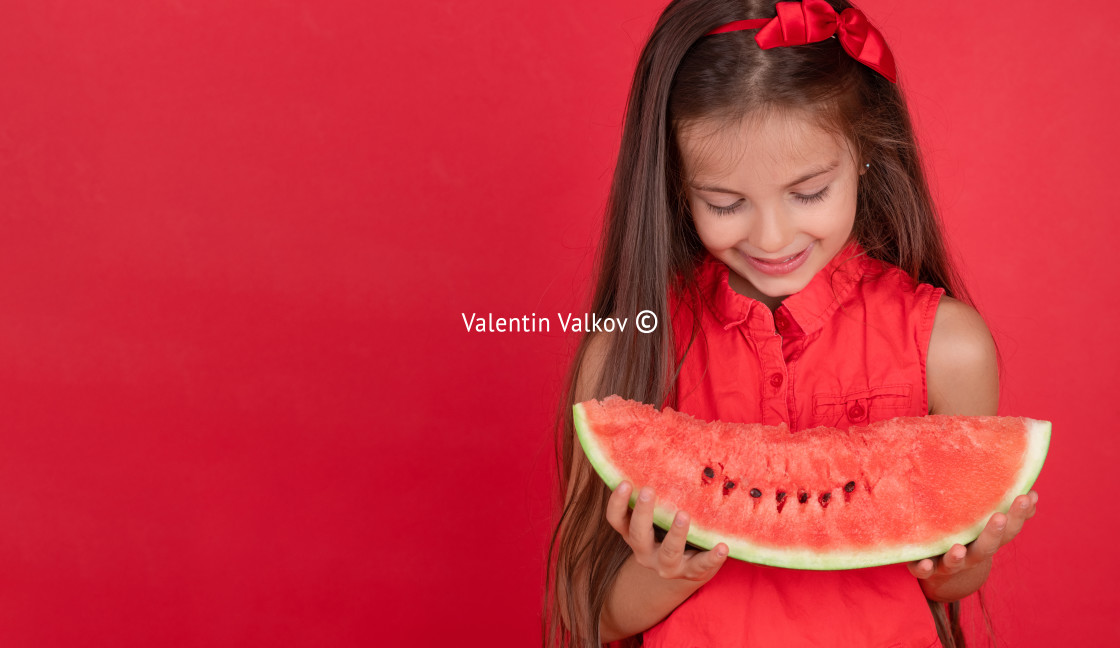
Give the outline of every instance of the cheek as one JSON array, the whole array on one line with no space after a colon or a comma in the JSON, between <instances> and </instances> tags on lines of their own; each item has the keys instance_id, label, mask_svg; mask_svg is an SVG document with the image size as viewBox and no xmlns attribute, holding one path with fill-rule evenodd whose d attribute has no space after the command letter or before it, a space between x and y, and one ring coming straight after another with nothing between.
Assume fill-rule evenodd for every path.
<instances>
[{"instance_id":1,"label":"cheek","mask_svg":"<svg viewBox=\"0 0 1120 648\"><path fill-rule=\"evenodd\" d=\"M730 247L736 243L737 238L727 224L713 218L704 216L694 219L695 227L701 241L708 250L720 249Z\"/></svg>"},{"instance_id":2,"label":"cheek","mask_svg":"<svg viewBox=\"0 0 1120 648\"><path fill-rule=\"evenodd\" d=\"M845 193L843 201L838 205L837 214L837 221L840 227L846 228L849 232L854 224L857 207L857 188L853 182Z\"/></svg>"},{"instance_id":3,"label":"cheek","mask_svg":"<svg viewBox=\"0 0 1120 648\"><path fill-rule=\"evenodd\" d=\"M691 205L693 216L693 222L698 235L704 246L710 250L730 247L738 242L738 233L735 224L736 219L731 216L718 216L707 212L704 206Z\"/></svg>"},{"instance_id":4,"label":"cheek","mask_svg":"<svg viewBox=\"0 0 1120 648\"><path fill-rule=\"evenodd\" d=\"M823 238L835 236L846 235L851 231L855 220L856 206L855 196L851 196L844 199L831 208L820 210L810 215L803 221L807 230Z\"/></svg>"},{"instance_id":5,"label":"cheek","mask_svg":"<svg viewBox=\"0 0 1120 648\"><path fill-rule=\"evenodd\" d=\"M838 219L838 229L840 229L845 236L850 233L854 226L856 211L856 203L854 197L850 204L846 206L839 216Z\"/></svg>"}]
</instances>

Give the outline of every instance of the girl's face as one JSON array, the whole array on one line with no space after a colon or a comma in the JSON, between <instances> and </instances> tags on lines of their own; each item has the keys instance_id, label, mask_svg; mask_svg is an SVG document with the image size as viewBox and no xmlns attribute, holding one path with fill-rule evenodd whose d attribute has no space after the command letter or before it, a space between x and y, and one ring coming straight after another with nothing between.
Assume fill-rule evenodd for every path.
<instances>
[{"instance_id":1,"label":"girl's face","mask_svg":"<svg viewBox=\"0 0 1120 648\"><path fill-rule=\"evenodd\" d=\"M734 290L776 309L784 297L799 291L846 245L853 228L857 202L857 182L862 170L848 142L817 127L803 113L777 112L736 122L695 122L681 129L678 141L683 159L688 200L699 237L709 252L730 267L729 283Z\"/></svg>"}]
</instances>

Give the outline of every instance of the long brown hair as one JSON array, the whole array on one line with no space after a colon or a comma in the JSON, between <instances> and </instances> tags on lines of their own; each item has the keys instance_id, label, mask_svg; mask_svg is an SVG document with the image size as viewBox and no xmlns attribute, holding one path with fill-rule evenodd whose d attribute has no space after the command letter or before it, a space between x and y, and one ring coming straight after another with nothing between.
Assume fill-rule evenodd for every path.
<instances>
[{"instance_id":1,"label":"long brown hair","mask_svg":"<svg viewBox=\"0 0 1120 648\"><path fill-rule=\"evenodd\" d=\"M904 98L898 86L848 56L836 39L800 46L761 50L753 39L754 30L703 37L709 30L734 20L775 16L773 0L674 0L663 12L639 58L633 80L597 258L592 313L629 318L643 310L653 310L661 324L653 335L632 329L601 338L602 367L586 395L601 398L610 394L661 405L675 405L673 389L677 360L668 295L694 295L693 272L704 253L685 199L683 167L676 139L681 126L703 119L732 120L763 110L799 109L814 115L820 126L846 138L870 168L860 179L854 237L871 256L900 267L916 280L946 289L947 294L971 303L947 255ZM542 629L544 646L599 646L598 621L616 576L631 550L603 516L610 492L574 445L571 409L581 369L587 366L590 338L585 336L576 353L559 411L556 442L561 510L549 547ZM944 646L963 647L957 607L930 603ZM829 0L837 13L850 6L849 2ZM639 646L641 637L631 637L621 645ZM681 303L696 308L692 299Z\"/></svg>"}]
</instances>

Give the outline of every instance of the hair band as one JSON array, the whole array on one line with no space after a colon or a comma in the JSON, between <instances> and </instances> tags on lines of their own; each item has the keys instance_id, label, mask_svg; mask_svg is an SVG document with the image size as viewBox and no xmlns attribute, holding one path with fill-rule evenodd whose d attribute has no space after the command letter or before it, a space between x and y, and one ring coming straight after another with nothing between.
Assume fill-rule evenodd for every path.
<instances>
[{"instance_id":1,"label":"hair band","mask_svg":"<svg viewBox=\"0 0 1120 648\"><path fill-rule=\"evenodd\" d=\"M776 2L777 17L733 21L710 31L705 36L752 29L758 29L755 39L761 49L801 45L821 41L836 35L845 51L855 59L874 70L893 83L897 82L893 56L882 35L868 20L860 10L850 6L839 14L824 0L804 0L799 2Z\"/></svg>"}]
</instances>

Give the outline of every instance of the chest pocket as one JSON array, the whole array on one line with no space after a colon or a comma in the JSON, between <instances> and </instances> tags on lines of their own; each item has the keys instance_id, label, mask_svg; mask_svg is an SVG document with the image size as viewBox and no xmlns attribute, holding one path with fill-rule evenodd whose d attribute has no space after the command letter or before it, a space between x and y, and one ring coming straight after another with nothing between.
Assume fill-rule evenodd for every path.
<instances>
[{"instance_id":1,"label":"chest pocket","mask_svg":"<svg viewBox=\"0 0 1120 648\"><path fill-rule=\"evenodd\" d=\"M846 428L853 425L866 425L871 422L909 415L911 407L912 386L907 384L877 387L840 394L819 393L814 395L813 416L813 425Z\"/></svg>"}]
</instances>

